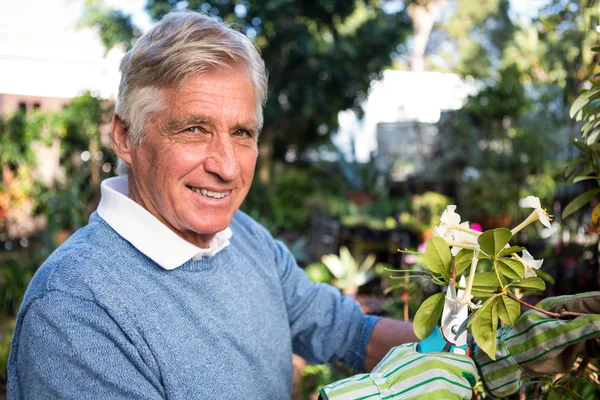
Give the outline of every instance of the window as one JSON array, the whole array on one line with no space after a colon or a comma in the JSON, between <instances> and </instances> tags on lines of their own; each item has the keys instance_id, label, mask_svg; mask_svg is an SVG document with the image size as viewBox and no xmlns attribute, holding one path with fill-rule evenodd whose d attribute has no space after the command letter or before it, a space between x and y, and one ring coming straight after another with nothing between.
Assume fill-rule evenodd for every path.
<instances>
[{"instance_id":1,"label":"window","mask_svg":"<svg viewBox=\"0 0 600 400\"><path fill-rule=\"evenodd\" d=\"M42 105L38 102L34 102L36 103L33 103L33 109L35 110L39 110L41 106Z\"/></svg>"},{"instance_id":2,"label":"window","mask_svg":"<svg viewBox=\"0 0 600 400\"><path fill-rule=\"evenodd\" d=\"M24 102L19 102L18 107L19 111L22 112L26 112L27 110L27 104Z\"/></svg>"}]
</instances>

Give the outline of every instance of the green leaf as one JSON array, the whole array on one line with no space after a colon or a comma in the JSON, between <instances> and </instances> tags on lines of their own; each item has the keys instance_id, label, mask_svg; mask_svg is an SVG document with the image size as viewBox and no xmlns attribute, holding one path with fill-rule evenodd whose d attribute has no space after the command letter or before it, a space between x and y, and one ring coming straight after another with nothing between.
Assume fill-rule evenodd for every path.
<instances>
[{"instance_id":1,"label":"green leaf","mask_svg":"<svg viewBox=\"0 0 600 400\"><path fill-rule=\"evenodd\" d=\"M589 135L586 139L586 143L588 146L594 144L597 140L600 133L600 129L594 129Z\"/></svg>"},{"instance_id":2,"label":"green leaf","mask_svg":"<svg viewBox=\"0 0 600 400\"><path fill-rule=\"evenodd\" d=\"M567 205L563 211L562 215L562 219L564 219L584 206L597 196L600 195L600 189L592 189L580 195L574 199Z\"/></svg>"},{"instance_id":3,"label":"green leaf","mask_svg":"<svg viewBox=\"0 0 600 400\"><path fill-rule=\"evenodd\" d=\"M494 290L498 289L499 283L496 274L493 272L480 272L475 274L473 281L473 286L483 288L491 288Z\"/></svg>"},{"instance_id":4,"label":"green leaf","mask_svg":"<svg viewBox=\"0 0 600 400\"><path fill-rule=\"evenodd\" d=\"M585 136L596 127L600 126L600 119L594 118L589 120L585 123L581 129L582 136Z\"/></svg>"},{"instance_id":5,"label":"green leaf","mask_svg":"<svg viewBox=\"0 0 600 400\"><path fill-rule=\"evenodd\" d=\"M482 233L478 238L478 242L482 249L492 256L495 256L503 250L510 240L512 236L512 234L510 230L506 228L496 228L498 229L489 230Z\"/></svg>"},{"instance_id":6,"label":"green leaf","mask_svg":"<svg viewBox=\"0 0 600 400\"><path fill-rule=\"evenodd\" d=\"M573 179L573 183L576 183L581 181L594 179L595 180L599 179L599 177L597 176L578 176Z\"/></svg>"},{"instance_id":7,"label":"green leaf","mask_svg":"<svg viewBox=\"0 0 600 400\"><path fill-rule=\"evenodd\" d=\"M516 253L525 249L525 247L517 246L512 246L510 247L505 249L501 251L498 255L498 257L502 257L508 255L510 255Z\"/></svg>"},{"instance_id":8,"label":"green leaf","mask_svg":"<svg viewBox=\"0 0 600 400\"><path fill-rule=\"evenodd\" d=\"M340 253L340 259L345 270L344 276L352 275L356 272L357 268L356 262L349 249L345 246L341 246L339 251Z\"/></svg>"},{"instance_id":9,"label":"green leaf","mask_svg":"<svg viewBox=\"0 0 600 400\"><path fill-rule=\"evenodd\" d=\"M502 296L498 298L497 305L497 309L498 315L502 321L508 325L513 326L516 322L520 314L520 304L516 301L506 295L502 295Z\"/></svg>"},{"instance_id":10,"label":"green leaf","mask_svg":"<svg viewBox=\"0 0 600 400\"><path fill-rule=\"evenodd\" d=\"M476 297L488 297L494 294L498 289L499 285L497 277L494 272L480 272L475 275L473 282L472 295Z\"/></svg>"},{"instance_id":11,"label":"green leaf","mask_svg":"<svg viewBox=\"0 0 600 400\"><path fill-rule=\"evenodd\" d=\"M536 270L536 274L542 279L547 282L551 284L555 284L555 280L551 275L540 269L538 270Z\"/></svg>"},{"instance_id":12,"label":"green leaf","mask_svg":"<svg viewBox=\"0 0 600 400\"><path fill-rule=\"evenodd\" d=\"M504 258L497 260L497 268L502 274L510 279L516 279L521 280L525 278L524 271L524 267L523 263L514 259Z\"/></svg>"},{"instance_id":13,"label":"green leaf","mask_svg":"<svg viewBox=\"0 0 600 400\"><path fill-rule=\"evenodd\" d=\"M565 177L568 177L574 173L579 168L581 164L583 164L587 162L587 158L578 158L570 161L566 164L565 169Z\"/></svg>"},{"instance_id":14,"label":"green leaf","mask_svg":"<svg viewBox=\"0 0 600 400\"><path fill-rule=\"evenodd\" d=\"M424 301L416 312L413 323L413 328L416 336L421 340L423 340L429 336L440 319L442 313L445 300L445 292L440 292L431 296Z\"/></svg>"},{"instance_id":15,"label":"green leaf","mask_svg":"<svg viewBox=\"0 0 600 400\"><path fill-rule=\"evenodd\" d=\"M427 244L425 254L425 267L433 272L440 274L447 283L449 279L451 260L452 256L447 243L442 237L432 237Z\"/></svg>"},{"instance_id":16,"label":"green leaf","mask_svg":"<svg viewBox=\"0 0 600 400\"><path fill-rule=\"evenodd\" d=\"M573 400L583 400L581 396L571 389L566 386L561 385L560 387L560 391L561 389L563 393L563 398L565 398L564 394L565 396L566 394L566 398Z\"/></svg>"},{"instance_id":17,"label":"green leaf","mask_svg":"<svg viewBox=\"0 0 600 400\"><path fill-rule=\"evenodd\" d=\"M460 274L471 265L471 261L473 257L473 250L461 249L454 258L454 263L456 274L458 275Z\"/></svg>"},{"instance_id":18,"label":"green leaf","mask_svg":"<svg viewBox=\"0 0 600 400\"><path fill-rule=\"evenodd\" d=\"M600 151L600 143L594 143L589 145L589 148L594 151Z\"/></svg>"},{"instance_id":19,"label":"green leaf","mask_svg":"<svg viewBox=\"0 0 600 400\"><path fill-rule=\"evenodd\" d=\"M590 150L588 145L576 139L573 142L574 146L576 147L585 154L588 155L589 155Z\"/></svg>"},{"instance_id":20,"label":"green leaf","mask_svg":"<svg viewBox=\"0 0 600 400\"><path fill-rule=\"evenodd\" d=\"M508 285L509 286L525 289L528 289L536 291L544 291L546 287L545 282L541 278L537 277L530 277L518 282L513 282Z\"/></svg>"},{"instance_id":21,"label":"green leaf","mask_svg":"<svg viewBox=\"0 0 600 400\"><path fill-rule=\"evenodd\" d=\"M483 303L482 307L476 310L473 317L470 322L472 335L478 345L492 360L496 359L495 353L496 349L496 335L498 320L496 297L491 297Z\"/></svg>"},{"instance_id":22,"label":"green leaf","mask_svg":"<svg viewBox=\"0 0 600 400\"><path fill-rule=\"evenodd\" d=\"M572 105L570 109L570 118L574 118L576 113L580 111L584 107L588 104L591 98L599 93L600 93L600 89L592 89L583 93L579 96L577 98Z\"/></svg>"},{"instance_id":23,"label":"green leaf","mask_svg":"<svg viewBox=\"0 0 600 400\"><path fill-rule=\"evenodd\" d=\"M591 114L593 112L592 110L596 108L600 105L600 99L597 98L592 100L589 103L587 110L586 110L589 114L587 118L589 120L593 120L595 116L594 114ZM592 86L600 87L600 82L594 81L598 85L594 85Z\"/></svg>"}]
</instances>

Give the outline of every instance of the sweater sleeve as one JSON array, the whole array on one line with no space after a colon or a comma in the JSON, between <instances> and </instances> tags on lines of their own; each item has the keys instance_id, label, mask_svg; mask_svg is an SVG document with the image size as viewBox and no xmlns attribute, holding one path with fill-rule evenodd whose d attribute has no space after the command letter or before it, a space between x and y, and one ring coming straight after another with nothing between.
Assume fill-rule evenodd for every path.
<instances>
[{"instance_id":1,"label":"sweater sleeve","mask_svg":"<svg viewBox=\"0 0 600 400\"><path fill-rule=\"evenodd\" d=\"M95 303L57 291L51 291L31 304L16 329L11 357L16 361L13 366L16 370L11 373L14 379L9 385L15 398L51 398L55 399L72 398L84 399L88 398L153 399L165 398L160 379L154 370L149 367L125 332L106 311Z\"/></svg>"},{"instance_id":2,"label":"sweater sleeve","mask_svg":"<svg viewBox=\"0 0 600 400\"><path fill-rule=\"evenodd\" d=\"M342 361L347 365L357 371L364 371L364 359L366 348L373 326L380 317L365 315L356 301L349 297L343 297L339 290L330 285L312 282L305 273L297 264L293 256L283 243L275 241L276 262L280 271L280 279L291 328L293 351L312 363L321 363Z\"/></svg>"}]
</instances>

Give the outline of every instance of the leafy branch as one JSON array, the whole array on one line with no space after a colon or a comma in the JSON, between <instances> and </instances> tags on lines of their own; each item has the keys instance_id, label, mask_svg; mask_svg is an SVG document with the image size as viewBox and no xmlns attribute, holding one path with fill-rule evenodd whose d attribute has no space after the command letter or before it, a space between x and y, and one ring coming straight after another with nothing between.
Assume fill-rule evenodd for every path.
<instances>
[{"instance_id":1,"label":"leafy branch","mask_svg":"<svg viewBox=\"0 0 600 400\"><path fill-rule=\"evenodd\" d=\"M521 313L521 305L534 309L556 318L562 318L579 314L564 311L554 312L543 310L522 300L517 293L522 290L541 292L545 290L545 282L536 274L544 260L535 260L525 247L510 245L511 238L527 226L539 220L546 228L551 228L551 218L542 207L538 198L530 196L520 201L520 206L533 208L531 214L522 222L512 229L499 228L481 232L471 229L468 222L460 222L460 215L455 212L456 205L448 206L442 215L440 225L435 228L435 236L428 241L424 257L427 276L430 280L439 285L452 285L463 290L463 296L455 300L459 307L469 307L473 312L466 325L471 331L480 348L493 359L495 358L496 330L500 321L508 325L514 325ZM414 327L416 335L423 340L429 335L440 319L446 298L444 293L438 293L425 300L414 317ZM464 285L456 285L461 274L468 275ZM480 270L481 261L491 265L491 271ZM477 304L471 300L475 297L481 299ZM416 271L402 271L414 276Z\"/></svg>"}]
</instances>

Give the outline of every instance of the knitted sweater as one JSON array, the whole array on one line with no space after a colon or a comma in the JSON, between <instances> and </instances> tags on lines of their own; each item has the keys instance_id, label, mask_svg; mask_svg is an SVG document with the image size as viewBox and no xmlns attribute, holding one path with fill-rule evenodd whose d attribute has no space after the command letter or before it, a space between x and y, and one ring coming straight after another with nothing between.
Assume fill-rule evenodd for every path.
<instances>
[{"instance_id":1,"label":"knitted sweater","mask_svg":"<svg viewBox=\"0 0 600 400\"><path fill-rule=\"evenodd\" d=\"M94 212L87 226L78 231L48 258L31 281L18 316L9 359L8 382L8 399L30 398L117 399L284 399L290 396L292 377L292 351L315 363L342 361L356 370L362 370L365 347L377 317L364 315L353 300L343 297L331 286L310 282L285 246L272 238L266 230L242 212L237 212L230 225L233 234L230 245L213 256L190 261L171 271L161 268L120 236Z\"/></svg>"}]
</instances>

